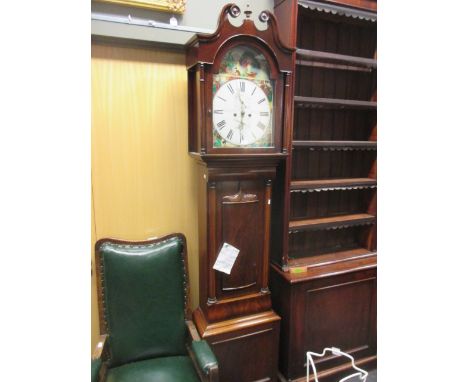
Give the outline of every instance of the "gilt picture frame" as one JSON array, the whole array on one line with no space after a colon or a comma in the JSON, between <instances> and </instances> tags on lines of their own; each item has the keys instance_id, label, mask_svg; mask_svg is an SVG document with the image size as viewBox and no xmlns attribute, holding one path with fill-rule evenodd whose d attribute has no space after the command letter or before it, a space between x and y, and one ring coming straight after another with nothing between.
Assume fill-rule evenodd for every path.
<instances>
[{"instance_id":1,"label":"gilt picture frame","mask_svg":"<svg viewBox=\"0 0 468 382\"><path fill-rule=\"evenodd\" d=\"M133 7L144 8L153 10L173 13L178 14L182 14L185 10L186 0L93 0L99 2L115 4Z\"/></svg>"}]
</instances>

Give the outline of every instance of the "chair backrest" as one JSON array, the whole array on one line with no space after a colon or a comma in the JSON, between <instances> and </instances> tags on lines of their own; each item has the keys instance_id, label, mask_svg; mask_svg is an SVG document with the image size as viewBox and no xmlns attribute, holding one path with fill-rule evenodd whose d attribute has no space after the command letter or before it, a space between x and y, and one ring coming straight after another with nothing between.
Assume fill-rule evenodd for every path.
<instances>
[{"instance_id":1,"label":"chair backrest","mask_svg":"<svg viewBox=\"0 0 468 382\"><path fill-rule=\"evenodd\" d=\"M109 335L110 367L138 360L156 357L186 354L185 342L186 336L185 322L188 306L188 284L185 237L181 234L173 234L159 239L142 242L128 242L112 239L101 239L96 244L96 256L101 332Z\"/></svg>"}]
</instances>

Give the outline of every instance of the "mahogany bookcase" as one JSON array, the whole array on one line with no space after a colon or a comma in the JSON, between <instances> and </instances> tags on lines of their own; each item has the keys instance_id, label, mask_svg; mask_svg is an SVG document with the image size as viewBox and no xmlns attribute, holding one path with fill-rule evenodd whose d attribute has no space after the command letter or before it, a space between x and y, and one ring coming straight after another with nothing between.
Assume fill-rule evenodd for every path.
<instances>
[{"instance_id":1,"label":"mahogany bookcase","mask_svg":"<svg viewBox=\"0 0 468 382\"><path fill-rule=\"evenodd\" d=\"M295 0L276 0L275 14L281 27L282 38L290 45L296 47L293 102L294 106L291 147L285 170L284 204L285 230L282 245L273 247L271 255L271 286L273 307L282 318L280 341L280 372L288 381L305 377L305 351L320 351L327 346L338 347L354 356L359 366L371 368L376 360L376 302L377 258L376 246L377 148L377 65L376 55L377 27L376 1L369 0L317 1ZM340 362L336 357L323 358L318 365L320 381L328 377L334 380L351 366Z\"/></svg>"}]
</instances>

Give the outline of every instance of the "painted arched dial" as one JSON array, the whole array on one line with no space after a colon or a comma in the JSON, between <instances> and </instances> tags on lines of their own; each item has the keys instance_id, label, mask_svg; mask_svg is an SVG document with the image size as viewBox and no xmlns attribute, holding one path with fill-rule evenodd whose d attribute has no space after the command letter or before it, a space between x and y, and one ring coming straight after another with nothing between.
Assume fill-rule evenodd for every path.
<instances>
[{"instance_id":1,"label":"painted arched dial","mask_svg":"<svg viewBox=\"0 0 468 382\"><path fill-rule=\"evenodd\" d=\"M233 145L240 146L248 146L260 141L263 139L271 122L271 111L267 96L260 86L254 82L246 79L234 79L225 83L219 88L214 96L213 103L213 125L220 137L227 142Z\"/></svg>"},{"instance_id":2,"label":"painted arched dial","mask_svg":"<svg viewBox=\"0 0 468 382\"><path fill-rule=\"evenodd\" d=\"M273 100L274 82L270 77L270 70L268 62L263 54L255 48L245 45L238 45L226 52L220 62L218 72L213 75L213 83L212 119L213 137L213 148L270 148L274 146L274 122L273 113L274 105Z\"/></svg>"}]
</instances>

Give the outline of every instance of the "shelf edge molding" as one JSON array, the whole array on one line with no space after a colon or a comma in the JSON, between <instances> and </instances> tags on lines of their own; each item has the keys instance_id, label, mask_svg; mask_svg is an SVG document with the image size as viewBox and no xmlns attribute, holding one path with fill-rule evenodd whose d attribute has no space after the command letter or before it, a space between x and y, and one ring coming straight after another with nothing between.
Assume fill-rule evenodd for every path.
<instances>
[{"instance_id":1,"label":"shelf edge molding","mask_svg":"<svg viewBox=\"0 0 468 382\"><path fill-rule=\"evenodd\" d=\"M296 51L297 56L309 60L323 62L338 63L347 64L355 66L363 66L361 67L376 69L377 67L377 60L369 58L353 56L339 54L322 51L311 50L298 48Z\"/></svg>"},{"instance_id":2,"label":"shelf edge molding","mask_svg":"<svg viewBox=\"0 0 468 382\"><path fill-rule=\"evenodd\" d=\"M371 225L375 223L375 216L368 214L351 214L349 215L343 215L334 217L294 220L289 222L289 233L292 234L304 231L329 230L340 229L364 225Z\"/></svg>"},{"instance_id":3,"label":"shelf edge molding","mask_svg":"<svg viewBox=\"0 0 468 382\"><path fill-rule=\"evenodd\" d=\"M290 186L290 192L317 192L324 191L347 190L360 189L377 188L377 180L372 178L344 178L342 179L330 179L308 180L292 180Z\"/></svg>"},{"instance_id":4,"label":"shelf edge molding","mask_svg":"<svg viewBox=\"0 0 468 382\"><path fill-rule=\"evenodd\" d=\"M294 96L294 101L298 107L320 107L358 109L364 109L375 110L377 107L377 102L371 101L354 100L344 99L328 98L314 97Z\"/></svg>"},{"instance_id":5,"label":"shelf edge molding","mask_svg":"<svg viewBox=\"0 0 468 382\"><path fill-rule=\"evenodd\" d=\"M293 148L308 148L311 150L328 150L332 151L337 150L377 150L377 141L323 141L301 140L295 140L292 142Z\"/></svg>"},{"instance_id":6,"label":"shelf edge molding","mask_svg":"<svg viewBox=\"0 0 468 382\"><path fill-rule=\"evenodd\" d=\"M327 253L318 255L303 257L297 257L291 256L289 264L289 268L300 267L304 267L309 268L327 266L334 264L348 261L353 260L360 259L376 255L378 253L376 251L372 251L365 248L356 248L354 249L341 250L337 252Z\"/></svg>"},{"instance_id":7,"label":"shelf edge molding","mask_svg":"<svg viewBox=\"0 0 468 382\"><path fill-rule=\"evenodd\" d=\"M377 22L377 14L373 12L365 11L348 7L341 6L329 4L324 3L311 0L298 0L298 5L311 10L315 10L319 12L331 13L331 14L353 18L373 22Z\"/></svg>"}]
</instances>

